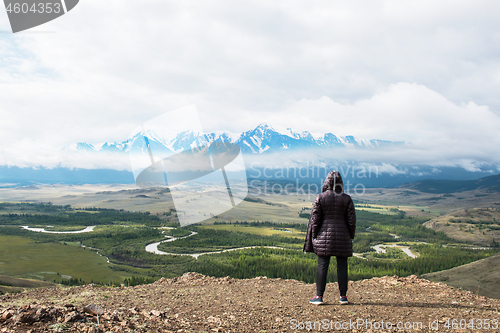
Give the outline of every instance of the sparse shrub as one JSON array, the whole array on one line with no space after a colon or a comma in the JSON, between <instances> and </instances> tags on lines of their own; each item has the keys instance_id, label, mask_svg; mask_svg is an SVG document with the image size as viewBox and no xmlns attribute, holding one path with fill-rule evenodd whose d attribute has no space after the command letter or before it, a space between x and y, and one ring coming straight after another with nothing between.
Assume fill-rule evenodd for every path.
<instances>
[{"instance_id":1,"label":"sparse shrub","mask_svg":"<svg viewBox=\"0 0 500 333\"><path fill-rule=\"evenodd\" d=\"M57 323L49 326L49 329L53 330L55 332L62 332L67 330L68 329L66 324L64 323Z\"/></svg>"}]
</instances>

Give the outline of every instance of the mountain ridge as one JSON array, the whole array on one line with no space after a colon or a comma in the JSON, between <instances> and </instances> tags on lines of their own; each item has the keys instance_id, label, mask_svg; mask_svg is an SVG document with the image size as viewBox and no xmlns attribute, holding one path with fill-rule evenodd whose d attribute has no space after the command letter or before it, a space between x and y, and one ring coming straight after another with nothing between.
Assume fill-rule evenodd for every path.
<instances>
[{"instance_id":1,"label":"mountain ridge","mask_svg":"<svg viewBox=\"0 0 500 333\"><path fill-rule=\"evenodd\" d=\"M429 193L444 194L467 191L481 189L489 189L493 191L500 191L500 174L494 175L479 178L474 180L453 180L431 179L426 179L402 185L401 187L405 187L423 192Z\"/></svg>"},{"instance_id":2,"label":"mountain ridge","mask_svg":"<svg viewBox=\"0 0 500 333\"><path fill-rule=\"evenodd\" d=\"M124 141L100 144L91 144L84 142L80 142L65 146L61 149L66 151L95 152L129 152L131 148L143 144L136 142L142 139L158 149L170 152L176 152L212 142L223 142L236 143L244 153L258 154L282 151L293 151L303 149L326 148L375 148L403 146L407 143L403 141L392 141L373 139L360 139L350 135L346 136L337 136L332 133L326 133L320 136L314 136L308 131L298 131L288 128L284 131L275 130L272 126L262 123L255 128L238 134L234 133L217 131L206 133L187 131L176 133L174 137L167 138L150 130L145 133L141 131Z\"/></svg>"}]
</instances>

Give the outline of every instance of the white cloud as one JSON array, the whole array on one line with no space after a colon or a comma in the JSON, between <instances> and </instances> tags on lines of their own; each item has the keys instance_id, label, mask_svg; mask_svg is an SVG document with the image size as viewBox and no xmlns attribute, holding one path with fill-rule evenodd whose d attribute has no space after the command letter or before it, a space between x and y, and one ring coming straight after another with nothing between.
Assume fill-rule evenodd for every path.
<instances>
[{"instance_id":1,"label":"white cloud","mask_svg":"<svg viewBox=\"0 0 500 333\"><path fill-rule=\"evenodd\" d=\"M500 69L498 54L500 43L500 2L494 0L470 1L444 1L374 0L343 2L270 1L206 2L87 0L79 3L72 11L58 19L22 34L0 33L0 164L54 164L60 158L51 158L49 154L70 143L85 141L93 143L124 140L137 125L160 114L187 105L196 104L205 130L244 131L262 122L319 133L351 134L366 138L411 141L414 146L404 156L405 160L420 160L431 163L455 161L497 162L500 101ZM383 157L389 162L403 159L401 154L387 153ZM0 29L7 30L6 15L2 12Z\"/></svg>"},{"instance_id":2,"label":"white cloud","mask_svg":"<svg viewBox=\"0 0 500 333\"><path fill-rule=\"evenodd\" d=\"M398 150L392 151L353 152L351 157L361 154L366 159L373 160L380 159L393 162L432 163L445 163L449 158L455 162L462 159L469 159L494 163L499 161L500 138L497 134L500 127L500 116L493 112L487 106L479 106L472 102L467 104L457 105L439 94L421 85L405 83L399 83L390 86L368 99L358 101L352 104L340 104L327 97L323 97L316 100L303 100L290 103L282 112L258 115L272 124L280 122L280 119L286 119L291 127L304 128L317 133L331 132L337 135L353 135L361 138L397 141L405 141L410 144L402 151Z\"/></svg>"}]
</instances>

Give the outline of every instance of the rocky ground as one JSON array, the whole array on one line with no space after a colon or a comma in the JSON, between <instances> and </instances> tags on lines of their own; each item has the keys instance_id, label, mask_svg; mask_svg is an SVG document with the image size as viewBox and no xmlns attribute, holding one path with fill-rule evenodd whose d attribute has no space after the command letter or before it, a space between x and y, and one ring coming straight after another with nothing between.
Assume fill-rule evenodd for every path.
<instances>
[{"instance_id":1,"label":"rocky ground","mask_svg":"<svg viewBox=\"0 0 500 333\"><path fill-rule=\"evenodd\" d=\"M8 294L0 297L0 332L262 332L326 331L378 332L435 331L471 332L475 331L500 332L500 300L488 298L412 276L404 278L386 277L350 282L348 296L351 304L341 306L338 302L337 283L328 284L325 296L326 304L318 307L307 302L315 294L315 285L292 280L270 279L263 277L244 280L208 277L195 273L186 273L182 277L161 280L149 285L115 288L88 285L70 288L38 289L16 294Z\"/></svg>"}]
</instances>

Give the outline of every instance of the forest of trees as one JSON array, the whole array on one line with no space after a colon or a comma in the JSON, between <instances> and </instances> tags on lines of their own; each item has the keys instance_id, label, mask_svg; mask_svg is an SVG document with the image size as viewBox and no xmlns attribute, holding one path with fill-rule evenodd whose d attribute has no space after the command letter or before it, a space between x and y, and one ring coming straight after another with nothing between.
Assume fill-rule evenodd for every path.
<instances>
[{"instance_id":1,"label":"forest of trees","mask_svg":"<svg viewBox=\"0 0 500 333\"><path fill-rule=\"evenodd\" d=\"M37 242L78 242L82 245L96 249L111 260L110 267L114 270L125 270L129 267L140 267L147 277L135 277L126 281L109 281L114 285L124 283L131 285L150 282L161 277L173 277L191 271L219 277L228 275L235 278L250 278L258 276L266 276L274 278L295 279L311 283L315 280L317 260L314 254L301 252L307 224L289 224L266 222L249 222L241 221L234 223L240 228L218 230L195 225L174 229L157 229L161 226L176 226L155 215L147 213L136 213L106 209L93 209L77 210L67 206L57 206L49 204L11 204L1 203L0 208L0 235L25 237ZM356 280L385 275L418 275L450 268L484 258L500 251L498 247L487 250L472 250L460 245L443 247L444 244L457 243L443 234L422 226L426 219L408 217L404 214L386 215L360 210L357 214L357 228L353 251L358 253L374 251L371 246L385 242L395 242L394 234L400 237L397 241L407 242L411 250L420 254L419 258L392 260L386 256L378 260L366 260L354 257L349 259L350 279ZM147 244L164 240L166 235L177 237L188 235L195 230L197 235L160 244L159 249L171 253L197 253L249 246L276 246L284 249L255 248L201 256L197 259L190 256L173 256L152 254L144 251ZM93 232L74 234L52 234L33 232L20 228L21 225L38 226L97 226ZM244 231L245 227L295 230L300 236L260 235ZM336 273L334 258L329 271L331 281L335 281ZM64 282L70 284L89 283L76 277Z\"/></svg>"}]
</instances>

